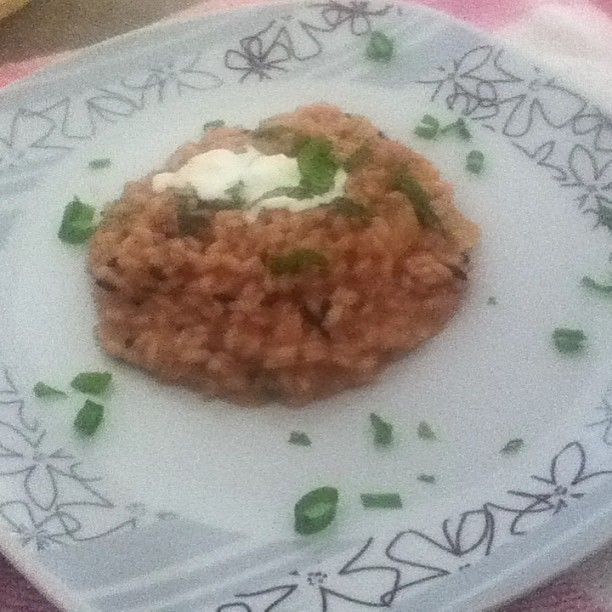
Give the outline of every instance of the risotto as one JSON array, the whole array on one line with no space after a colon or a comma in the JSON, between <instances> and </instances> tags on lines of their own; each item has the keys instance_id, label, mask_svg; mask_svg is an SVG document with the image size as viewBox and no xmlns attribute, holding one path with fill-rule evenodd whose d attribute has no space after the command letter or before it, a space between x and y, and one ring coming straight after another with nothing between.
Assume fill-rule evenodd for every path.
<instances>
[{"instance_id":1,"label":"risotto","mask_svg":"<svg viewBox=\"0 0 612 612\"><path fill-rule=\"evenodd\" d=\"M91 243L90 264L99 318L98 335L103 348L111 355L147 370L166 381L184 384L244 403L256 403L272 398L297 405L373 380L385 364L440 332L459 307L468 277L468 253L478 240L478 228L455 208L452 189L431 163L402 144L386 138L370 121L321 103L265 120L256 130L213 126L199 141L184 145L171 156L163 172L127 184L121 199L109 205Z\"/></svg>"}]
</instances>

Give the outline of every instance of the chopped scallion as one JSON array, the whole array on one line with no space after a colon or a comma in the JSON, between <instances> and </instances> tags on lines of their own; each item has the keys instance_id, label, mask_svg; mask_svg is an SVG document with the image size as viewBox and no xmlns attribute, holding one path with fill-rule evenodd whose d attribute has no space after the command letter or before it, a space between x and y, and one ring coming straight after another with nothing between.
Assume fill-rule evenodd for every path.
<instances>
[{"instance_id":1,"label":"chopped scallion","mask_svg":"<svg viewBox=\"0 0 612 612\"><path fill-rule=\"evenodd\" d=\"M429 114L425 114L421 120L421 125L417 126L414 131L416 135L422 138L431 140L435 138L438 133L440 125L438 120Z\"/></svg>"},{"instance_id":2,"label":"chopped scallion","mask_svg":"<svg viewBox=\"0 0 612 612\"><path fill-rule=\"evenodd\" d=\"M84 405L77 415L74 422L74 426L77 431L83 435L90 436L94 434L102 422L104 414L104 407L90 400L86 400Z\"/></svg>"},{"instance_id":3,"label":"chopped scallion","mask_svg":"<svg viewBox=\"0 0 612 612\"><path fill-rule=\"evenodd\" d=\"M33 388L34 395L39 398L43 398L45 397L49 398L58 397L65 397L68 395L62 391L52 387L43 382L37 382Z\"/></svg>"},{"instance_id":4,"label":"chopped scallion","mask_svg":"<svg viewBox=\"0 0 612 612\"><path fill-rule=\"evenodd\" d=\"M371 35L366 50L366 54L369 59L379 62L389 62L394 52L394 41L382 32L378 31L371 32Z\"/></svg>"},{"instance_id":5,"label":"chopped scallion","mask_svg":"<svg viewBox=\"0 0 612 612\"><path fill-rule=\"evenodd\" d=\"M336 515L337 507L339 498L337 489L332 487L321 487L310 492L303 496L296 504L294 510L294 524L296 532L302 535L310 535L321 531L330 525Z\"/></svg>"},{"instance_id":6,"label":"chopped scallion","mask_svg":"<svg viewBox=\"0 0 612 612\"><path fill-rule=\"evenodd\" d=\"M429 484L435 484L436 480L435 476L434 475L424 474L420 474L417 478L418 481L423 482Z\"/></svg>"},{"instance_id":7,"label":"chopped scallion","mask_svg":"<svg viewBox=\"0 0 612 612\"><path fill-rule=\"evenodd\" d=\"M88 165L90 169L97 170L106 168L111 165L111 158L101 158L99 159L95 159L90 161Z\"/></svg>"},{"instance_id":8,"label":"chopped scallion","mask_svg":"<svg viewBox=\"0 0 612 612\"><path fill-rule=\"evenodd\" d=\"M397 493L370 493L366 494L361 494L361 501L364 508L369 509L375 508L386 509L397 509L402 508L403 504L400 495Z\"/></svg>"},{"instance_id":9,"label":"chopped scallion","mask_svg":"<svg viewBox=\"0 0 612 612\"><path fill-rule=\"evenodd\" d=\"M442 226L440 219L430 204L431 199L420 183L408 174L404 172L399 181L399 189L410 199L419 222L422 226L440 230Z\"/></svg>"},{"instance_id":10,"label":"chopped scallion","mask_svg":"<svg viewBox=\"0 0 612 612\"><path fill-rule=\"evenodd\" d=\"M603 294L612 294L612 284L604 284L599 282L588 276L584 276L581 281L581 283L583 286L596 291Z\"/></svg>"},{"instance_id":11,"label":"chopped scallion","mask_svg":"<svg viewBox=\"0 0 612 612\"><path fill-rule=\"evenodd\" d=\"M425 440L436 440L437 438L436 434L428 423L423 421L418 424L417 433L419 438Z\"/></svg>"},{"instance_id":12,"label":"chopped scallion","mask_svg":"<svg viewBox=\"0 0 612 612\"><path fill-rule=\"evenodd\" d=\"M85 242L92 236L95 231L95 226L94 222L95 210L93 206L84 203L75 195L73 199L67 206L66 205L58 234L59 239L69 244L81 244Z\"/></svg>"},{"instance_id":13,"label":"chopped scallion","mask_svg":"<svg viewBox=\"0 0 612 612\"><path fill-rule=\"evenodd\" d=\"M294 431L290 433L289 443L300 446L311 446L311 441L308 435L303 432Z\"/></svg>"},{"instance_id":14,"label":"chopped scallion","mask_svg":"<svg viewBox=\"0 0 612 612\"><path fill-rule=\"evenodd\" d=\"M370 413L370 421L373 429L374 439L374 443L379 446L389 446L393 440L393 426L374 413Z\"/></svg>"},{"instance_id":15,"label":"chopped scallion","mask_svg":"<svg viewBox=\"0 0 612 612\"><path fill-rule=\"evenodd\" d=\"M99 395L106 391L112 379L112 374L107 372L84 372L79 374L72 380L71 385L73 388L83 393L94 395Z\"/></svg>"},{"instance_id":16,"label":"chopped scallion","mask_svg":"<svg viewBox=\"0 0 612 612\"><path fill-rule=\"evenodd\" d=\"M579 329L559 328L554 330L552 335L555 346L561 353L574 353L583 350L586 339L586 336L583 331Z\"/></svg>"},{"instance_id":17,"label":"chopped scallion","mask_svg":"<svg viewBox=\"0 0 612 612\"><path fill-rule=\"evenodd\" d=\"M519 438L509 440L506 444L500 451L500 453L505 454L515 454L524 447L524 440Z\"/></svg>"},{"instance_id":18,"label":"chopped scallion","mask_svg":"<svg viewBox=\"0 0 612 612\"><path fill-rule=\"evenodd\" d=\"M466 160L466 170L473 174L479 174L482 172L484 165L484 156L482 152L477 150L473 150L468 153Z\"/></svg>"}]
</instances>

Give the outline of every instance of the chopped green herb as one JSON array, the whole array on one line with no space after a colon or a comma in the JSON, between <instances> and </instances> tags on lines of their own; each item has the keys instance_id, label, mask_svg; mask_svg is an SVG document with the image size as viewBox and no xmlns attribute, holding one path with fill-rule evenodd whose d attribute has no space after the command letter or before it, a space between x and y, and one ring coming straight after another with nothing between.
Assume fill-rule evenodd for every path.
<instances>
[{"instance_id":1,"label":"chopped green herb","mask_svg":"<svg viewBox=\"0 0 612 612\"><path fill-rule=\"evenodd\" d=\"M588 288L599 292L605 294L612 294L612 284L604 284L597 281L588 276L584 276L581 281L582 285Z\"/></svg>"},{"instance_id":2,"label":"chopped green herb","mask_svg":"<svg viewBox=\"0 0 612 612\"><path fill-rule=\"evenodd\" d=\"M371 155L371 150L370 145L364 144L357 149L353 154L351 154L345 162L344 165L346 172L350 173L355 171L359 167L365 164L368 160Z\"/></svg>"},{"instance_id":3,"label":"chopped green herb","mask_svg":"<svg viewBox=\"0 0 612 612\"><path fill-rule=\"evenodd\" d=\"M452 132L456 133L462 140L471 140L471 134L463 118L459 118L454 122L440 129L441 134Z\"/></svg>"},{"instance_id":4,"label":"chopped green herb","mask_svg":"<svg viewBox=\"0 0 612 612\"><path fill-rule=\"evenodd\" d=\"M79 374L72 380L71 385L73 388L83 393L94 395L101 395L108 387L112 378L112 374L107 372L84 372Z\"/></svg>"},{"instance_id":5,"label":"chopped green herb","mask_svg":"<svg viewBox=\"0 0 612 612\"><path fill-rule=\"evenodd\" d=\"M552 335L555 346L560 352L567 353L574 353L583 350L586 339L586 336L582 330L565 328L556 328Z\"/></svg>"},{"instance_id":6,"label":"chopped green herb","mask_svg":"<svg viewBox=\"0 0 612 612\"><path fill-rule=\"evenodd\" d=\"M393 40L383 33L379 31L375 31L371 33L366 50L366 54L369 59L380 62L388 62L392 57L394 50L394 44Z\"/></svg>"},{"instance_id":7,"label":"chopped green herb","mask_svg":"<svg viewBox=\"0 0 612 612\"><path fill-rule=\"evenodd\" d=\"M466 160L466 170L474 174L479 174L482 172L484 164L484 156L482 152L477 150L473 150L468 153Z\"/></svg>"},{"instance_id":8,"label":"chopped green herb","mask_svg":"<svg viewBox=\"0 0 612 612\"><path fill-rule=\"evenodd\" d=\"M221 128L225 126L225 121L220 119L216 120L215 120L205 123L203 126L203 132L205 133L214 129L216 129Z\"/></svg>"},{"instance_id":9,"label":"chopped green herb","mask_svg":"<svg viewBox=\"0 0 612 612\"><path fill-rule=\"evenodd\" d=\"M330 487L321 487L310 492L303 496L296 504L294 509L295 527L295 531L302 535L310 535L321 531L330 525L336 515L338 500L338 492L336 488Z\"/></svg>"},{"instance_id":10,"label":"chopped green herb","mask_svg":"<svg viewBox=\"0 0 612 612\"><path fill-rule=\"evenodd\" d=\"M80 201L78 197L74 196L73 200L66 206L64 212L58 235L59 239L69 244L81 244L87 241L93 234L95 230L94 218L95 214L95 208Z\"/></svg>"},{"instance_id":11,"label":"chopped green herb","mask_svg":"<svg viewBox=\"0 0 612 612\"><path fill-rule=\"evenodd\" d=\"M370 421L373 429L374 439L374 443L379 446L389 446L393 440L393 426L389 423L385 421L375 413L370 413Z\"/></svg>"},{"instance_id":12,"label":"chopped green herb","mask_svg":"<svg viewBox=\"0 0 612 612\"><path fill-rule=\"evenodd\" d=\"M417 478L418 481L423 482L429 484L435 484L436 480L435 476L433 475L424 474L420 474Z\"/></svg>"},{"instance_id":13,"label":"chopped green herb","mask_svg":"<svg viewBox=\"0 0 612 612\"><path fill-rule=\"evenodd\" d=\"M341 215L361 221L364 224L369 224L373 216L372 210L363 205L358 203L353 200L346 197L338 197L333 200L330 205L334 207L337 212Z\"/></svg>"},{"instance_id":14,"label":"chopped green herb","mask_svg":"<svg viewBox=\"0 0 612 612\"><path fill-rule=\"evenodd\" d=\"M421 125L417 126L414 131L416 135L422 138L431 140L435 138L438 133L440 125L438 120L429 114L425 114L421 120Z\"/></svg>"},{"instance_id":15,"label":"chopped green herb","mask_svg":"<svg viewBox=\"0 0 612 612\"><path fill-rule=\"evenodd\" d=\"M240 208L244 206L245 202L244 191L245 185L243 181L239 181L234 185L224 191L230 197L233 207Z\"/></svg>"},{"instance_id":16,"label":"chopped green herb","mask_svg":"<svg viewBox=\"0 0 612 612\"><path fill-rule=\"evenodd\" d=\"M375 508L390 509L397 509L402 508L403 504L400 495L397 493L371 493L367 494L361 494L361 501L364 508L369 509Z\"/></svg>"},{"instance_id":17,"label":"chopped green herb","mask_svg":"<svg viewBox=\"0 0 612 612\"><path fill-rule=\"evenodd\" d=\"M50 397L65 397L68 395L66 393L60 390L54 388L42 382L37 382L33 388L34 395L39 398Z\"/></svg>"},{"instance_id":18,"label":"chopped green herb","mask_svg":"<svg viewBox=\"0 0 612 612\"><path fill-rule=\"evenodd\" d=\"M297 156L298 165L301 176L301 181L300 186L313 195L320 195L330 190L334 184L336 172L339 166L333 155L332 145L328 140L317 138L311 138L306 141L300 149Z\"/></svg>"},{"instance_id":19,"label":"chopped green herb","mask_svg":"<svg viewBox=\"0 0 612 612\"><path fill-rule=\"evenodd\" d=\"M311 441L309 437L306 433L294 431L290 433L289 443L296 445L303 446L311 446Z\"/></svg>"},{"instance_id":20,"label":"chopped green herb","mask_svg":"<svg viewBox=\"0 0 612 612\"><path fill-rule=\"evenodd\" d=\"M423 421L418 424L417 433L419 438L425 440L436 440L437 438L436 434L428 423Z\"/></svg>"},{"instance_id":21,"label":"chopped green herb","mask_svg":"<svg viewBox=\"0 0 612 612\"><path fill-rule=\"evenodd\" d=\"M328 265L328 260L322 253L309 249L298 249L283 255L271 256L268 266L273 275L296 274L313 267L324 268Z\"/></svg>"},{"instance_id":22,"label":"chopped green herb","mask_svg":"<svg viewBox=\"0 0 612 612\"><path fill-rule=\"evenodd\" d=\"M420 184L420 183L406 173L400 178L399 185L400 189L410 200L414 208L415 213L419 222L422 226L440 230L442 226L440 219L430 204L430 197Z\"/></svg>"},{"instance_id":23,"label":"chopped green herb","mask_svg":"<svg viewBox=\"0 0 612 612\"><path fill-rule=\"evenodd\" d=\"M111 158L101 158L99 159L95 159L90 161L88 165L90 169L96 170L101 169L108 168L111 164Z\"/></svg>"},{"instance_id":24,"label":"chopped green herb","mask_svg":"<svg viewBox=\"0 0 612 612\"><path fill-rule=\"evenodd\" d=\"M523 448L524 444L523 439L510 439L507 443L500 451L500 453L507 454L514 454Z\"/></svg>"},{"instance_id":25,"label":"chopped green herb","mask_svg":"<svg viewBox=\"0 0 612 612\"><path fill-rule=\"evenodd\" d=\"M493 296L492 296L488 298L487 303L487 304L492 305L497 305L498 303L497 298Z\"/></svg>"},{"instance_id":26,"label":"chopped green herb","mask_svg":"<svg viewBox=\"0 0 612 612\"><path fill-rule=\"evenodd\" d=\"M77 415L74 422L74 426L77 431L83 435L90 436L94 434L103 420L104 412L104 407L90 400L86 400L84 405Z\"/></svg>"},{"instance_id":27,"label":"chopped green herb","mask_svg":"<svg viewBox=\"0 0 612 612\"><path fill-rule=\"evenodd\" d=\"M264 193L257 201L259 201L277 197L285 196L299 200L307 198L311 195L307 190L302 187L298 186L289 187L288 185L284 187L279 187Z\"/></svg>"}]
</instances>

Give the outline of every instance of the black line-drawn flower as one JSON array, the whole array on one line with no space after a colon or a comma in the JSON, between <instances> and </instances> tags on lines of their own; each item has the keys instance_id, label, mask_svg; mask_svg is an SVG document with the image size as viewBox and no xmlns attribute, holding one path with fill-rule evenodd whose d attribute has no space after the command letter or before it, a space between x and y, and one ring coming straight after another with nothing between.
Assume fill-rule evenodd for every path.
<instances>
[{"instance_id":1,"label":"black line-drawn flower","mask_svg":"<svg viewBox=\"0 0 612 612\"><path fill-rule=\"evenodd\" d=\"M540 69L536 67L531 78L523 79L527 85L527 90L522 85L523 93L504 98L499 101L500 105L509 106L511 110L505 121L502 132L507 136L515 138L524 136L531 128L537 116L541 117L549 127L560 129L568 125L586 108L586 101L582 96L556 83L555 79L545 78L541 73Z\"/></svg>"},{"instance_id":2,"label":"black line-drawn flower","mask_svg":"<svg viewBox=\"0 0 612 612\"><path fill-rule=\"evenodd\" d=\"M609 388L603 398L601 404L596 408L604 413L604 418L588 424L587 427L603 427L602 440L607 446L612 446L612 388Z\"/></svg>"},{"instance_id":3,"label":"black line-drawn flower","mask_svg":"<svg viewBox=\"0 0 612 612\"><path fill-rule=\"evenodd\" d=\"M551 171L553 178L558 181L565 181L567 178L567 173L560 164L553 163L553 160L557 145L557 142L551 140L542 144L532 151L516 142L512 142L514 146L521 151L531 159L535 161L537 165L546 168Z\"/></svg>"},{"instance_id":4,"label":"black line-drawn flower","mask_svg":"<svg viewBox=\"0 0 612 612\"><path fill-rule=\"evenodd\" d=\"M462 570L489 554L493 543L495 528L494 516L486 505L479 509L465 512L452 519L448 518L443 521L441 528L441 536L433 537L422 532L413 530L407 530L396 535L387 547L386 554L389 559L408 568L402 575L402 580L395 592L400 592L410 587ZM441 552L443 560L440 564Z\"/></svg>"},{"instance_id":5,"label":"black line-drawn flower","mask_svg":"<svg viewBox=\"0 0 612 612\"><path fill-rule=\"evenodd\" d=\"M242 38L239 42L240 50L230 49L225 54L225 66L231 70L243 72L239 82L243 82L251 75L257 76L260 81L272 79L274 74L287 72L287 67L282 65L290 61L293 55L291 42L287 40L286 30L276 31L276 21L271 21L267 26L253 35ZM268 40L271 35L272 39Z\"/></svg>"},{"instance_id":6,"label":"black line-drawn flower","mask_svg":"<svg viewBox=\"0 0 612 612\"><path fill-rule=\"evenodd\" d=\"M331 0L323 3L315 3L310 6L321 9L321 16L327 27L327 31L333 31L348 23L352 34L356 36L360 36L368 34L372 31L372 18L384 16L391 10L392 6L388 5L378 9L374 9L370 8L370 2L362 0L352 0L349 2L342 2L335 0Z\"/></svg>"},{"instance_id":7,"label":"black line-drawn flower","mask_svg":"<svg viewBox=\"0 0 612 612\"><path fill-rule=\"evenodd\" d=\"M123 86L131 90L150 91L156 91L158 102L163 102L168 92L173 91L180 96L187 90L206 91L220 87L223 83L222 79L213 73L200 66L203 61L203 54L197 54L172 58L153 66L147 68L143 71L132 75L128 78L121 79Z\"/></svg>"},{"instance_id":8,"label":"black line-drawn flower","mask_svg":"<svg viewBox=\"0 0 612 612\"><path fill-rule=\"evenodd\" d=\"M593 135L593 146L595 151L610 153L612 152L612 117L606 114L600 109L596 107L590 110L580 113L574 117L572 124L573 132L577 135Z\"/></svg>"},{"instance_id":9,"label":"black line-drawn flower","mask_svg":"<svg viewBox=\"0 0 612 612\"><path fill-rule=\"evenodd\" d=\"M530 477L544 486L537 492L514 490L507 491L511 495L527 500L527 506L520 508L512 508L504 506L496 506L501 509L517 513L510 526L510 534L515 535L521 535L527 532L529 520L535 515L545 513L556 514L566 508L570 504L584 497L588 489L587 483L595 479L612 476L612 470L587 471L585 450L580 442L576 441L566 445L552 460L549 475L543 477L534 475Z\"/></svg>"},{"instance_id":10,"label":"black line-drawn flower","mask_svg":"<svg viewBox=\"0 0 612 612\"><path fill-rule=\"evenodd\" d=\"M603 225L612 230L610 215L612 215L612 159L601 166L592 152L580 144L576 144L571 150L568 161L568 166L570 177L561 185L576 189L580 192L576 199L579 209L587 213L595 215L598 225Z\"/></svg>"},{"instance_id":11,"label":"black line-drawn flower","mask_svg":"<svg viewBox=\"0 0 612 612\"><path fill-rule=\"evenodd\" d=\"M18 536L23 546L33 545L38 550L44 550L52 544L63 544L70 535L70 531L74 526L57 512L52 513L37 519L28 505L20 501L12 501L0 504L0 515Z\"/></svg>"},{"instance_id":12,"label":"black line-drawn flower","mask_svg":"<svg viewBox=\"0 0 612 612\"><path fill-rule=\"evenodd\" d=\"M61 146L50 146L45 144L46 140L56 128L55 122L38 114L25 109L19 109L12 118L8 134L4 136L0 135L0 171L5 170L26 168L30 165L48 161L56 157L68 148Z\"/></svg>"},{"instance_id":13,"label":"black line-drawn flower","mask_svg":"<svg viewBox=\"0 0 612 612\"><path fill-rule=\"evenodd\" d=\"M289 575L297 580L284 584L246 593L236 593L234 601L225 603L217 608L217 612L235 609L254 610L271 610L281 602L290 597L294 609L325 612L332 609L335 601L353 604L357 606L387 608L393 600L401 577L399 569L381 563L382 555L379 562L370 563L365 560L371 552L374 559L378 556L373 550L374 538L369 538L350 559L339 567L330 563L315 567L293 572ZM376 578L377 589L372 590L373 581L368 580L373 574Z\"/></svg>"}]
</instances>

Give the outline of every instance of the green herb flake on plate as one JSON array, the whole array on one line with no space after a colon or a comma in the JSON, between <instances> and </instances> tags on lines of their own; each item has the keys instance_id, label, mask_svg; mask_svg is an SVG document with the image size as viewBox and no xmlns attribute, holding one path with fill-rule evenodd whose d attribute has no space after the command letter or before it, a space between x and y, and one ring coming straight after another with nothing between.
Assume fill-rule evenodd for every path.
<instances>
[{"instance_id":1,"label":"green herb flake on plate","mask_svg":"<svg viewBox=\"0 0 612 612\"><path fill-rule=\"evenodd\" d=\"M308 435L303 432L294 431L290 433L289 443L300 446L311 446L311 441Z\"/></svg>"},{"instance_id":2,"label":"green herb flake on plate","mask_svg":"<svg viewBox=\"0 0 612 612\"><path fill-rule=\"evenodd\" d=\"M75 195L73 199L65 208L62 220L58 234L59 239L66 243L75 245L84 243L92 236L96 229L94 224L95 210L93 206L84 203Z\"/></svg>"},{"instance_id":3,"label":"green herb flake on plate","mask_svg":"<svg viewBox=\"0 0 612 612\"><path fill-rule=\"evenodd\" d=\"M311 138L306 141L299 150L297 157L298 167L300 172L301 178L300 186L313 195L320 195L325 193L333 187L336 173L339 167L338 163L334 157L331 142L325 139L319 138Z\"/></svg>"},{"instance_id":4,"label":"green herb flake on plate","mask_svg":"<svg viewBox=\"0 0 612 612\"><path fill-rule=\"evenodd\" d=\"M367 509L399 509L403 507L401 496L397 493L368 493L366 494L361 494L361 498L362 506Z\"/></svg>"},{"instance_id":5,"label":"green herb flake on plate","mask_svg":"<svg viewBox=\"0 0 612 612\"><path fill-rule=\"evenodd\" d=\"M414 133L421 138L430 140L434 139L437 135L439 131L440 125L439 121L434 117L426 113L421 120L421 124L415 128Z\"/></svg>"},{"instance_id":6,"label":"green herb flake on plate","mask_svg":"<svg viewBox=\"0 0 612 612\"><path fill-rule=\"evenodd\" d=\"M206 133L212 130L221 128L225 126L225 121L220 119L216 119L218 120L213 120L208 122L204 124L202 129L203 133Z\"/></svg>"},{"instance_id":7,"label":"green herb flake on plate","mask_svg":"<svg viewBox=\"0 0 612 612\"><path fill-rule=\"evenodd\" d=\"M94 170L98 170L103 169L110 167L112 162L110 158L100 158L98 159L94 159L90 161L88 165L90 169Z\"/></svg>"},{"instance_id":8,"label":"green herb flake on plate","mask_svg":"<svg viewBox=\"0 0 612 612\"><path fill-rule=\"evenodd\" d=\"M37 382L33 388L33 392L36 397L41 398L50 398L67 397L66 393L62 391L50 386L43 382Z\"/></svg>"},{"instance_id":9,"label":"green herb flake on plate","mask_svg":"<svg viewBox=\"0 0 612 612\"><path fill-rule=\"evenodd\" d=\"M425 421L421 421L417 428L417 434L420 439L425 440L437 440L437 436L429 424Z\"/></svg>"},{"instance_id":10,"label":"green herb flake on plate","mask_svg":"<svg viewBox=\"0 0 612 612\"><path fill-rule=\"evenodd\" d=\"M519 438L515 438L517 439L512 439L508 441L506 445L500 450L500 453L505 454L515 454L519 452L524 446L524 440Z\"/></svg>"},{"instance_id":11,"label":"green herb flake on plate","mask_svg":"<svg viewBox=\"0 0 612 612\"><path fill-rule=\"evenodd\" d=\"M612 284L607 284L601 283L588 276L584 276L581 281L581 284L585 287L596 291L602 294L608 295L612 294Z\"/></svg>"},{"instance_id":12,"label":"green herb flake on plate","mask_svg":"<svg viewBox=\"0 0 612 612\"><path fill-rule=\"evenodd\" d=\"M294 524L296 532L302 535L310 535L321 531L329 526L333 521L336 515L339 495L337 489L332 487L320 487L306 494L295 504L294 513Z\"/></svg>"},{"instance_id":13,"label":"green herb flake on plate","mask_svg":"<svg viewBox=\"0 0 612 612\"><path fill-rule=\"evenodd\" d=\"M579 329L561 328L556 328L552 335L553 341L557 350L563 353L574 353L582 351L586 340L586 336L583 331Z\"/></svg>"},{"instance_id":14,"label":"green herb flake on plate","mask_svg":"<svg viewBox=\"0 0 612 612\"><path fill-rule=\"evenodd\" d=\"M481 151L473 150L468 153L466 160L466 170L473 174L479 174L482 172L484 165L484 155Z\"/></svg>"},{"instance_id":15,"label":"green herb flake on plate","mask_svg":"<svg viewBox=\"0 0 612 612\"><path fill-rule=\"evenodd\" d=\"M375 445L380 446L389 446L393 440L393 426L374 413L370 413L370 420L373 431Z\"/></svg>"},{"instance_id":16,"label":"green herb flake on plate","mask_svg":"<svg viewBox=\"0 0 612 612\"><path fill-rule=\"evenodd\" d=\"M107 372L84 372L79 374L71 381L71 385L74 389L83 393L94 395L100 395L106 391L112 379L112 374Z\"/></svg>"},{"instance_id":17,"label":"green herb flake on plate","mask_svg":"<svg viewBox=\"0 0 612 612\"><path fill-rule=\"evenodd\" d=\"M371 33L366 49L366 56L373 61L382 62L389 62L393 56L394 50L394 41L382 32L378 31L375 31Z\"/></svg>"},{"instance_id":18,"label":"green herb flake on plate","mask_svg":"<svg viewBox=\"0 0 612 612\"><path fill-rule=\"evenodd\" d=\"M77 415L74 422L74 426L77 431L83 435L88 436L92 436L98 429L104 417L104 407L90 400L86 400L84 405Z\"/></svg>"},{"instance_id":19,"label":"green herb flake on plate","mask_svg":"<svg viewBox=\"0 0 612 612\"><path fill-rule=\"evenodd\" d=\"M429 484L435 484L436 482L436 478L434 475L424 474L420 474L417 478L418 481Z\"/></svg>"}]
</instances>

